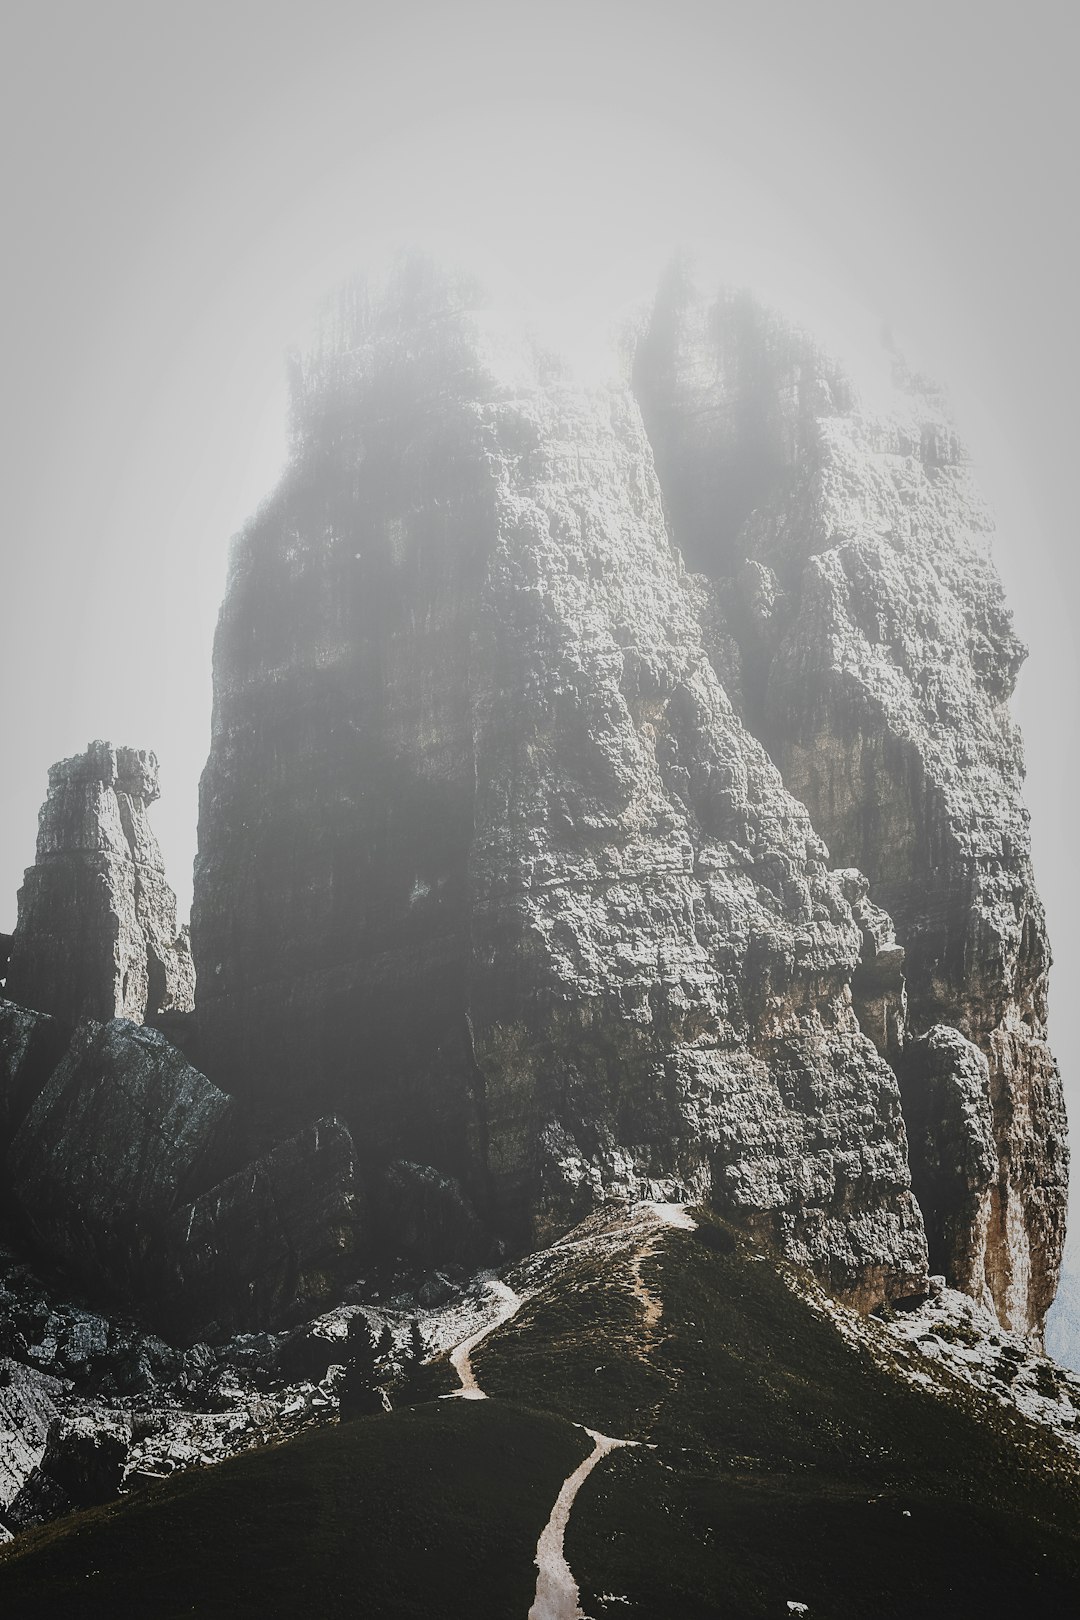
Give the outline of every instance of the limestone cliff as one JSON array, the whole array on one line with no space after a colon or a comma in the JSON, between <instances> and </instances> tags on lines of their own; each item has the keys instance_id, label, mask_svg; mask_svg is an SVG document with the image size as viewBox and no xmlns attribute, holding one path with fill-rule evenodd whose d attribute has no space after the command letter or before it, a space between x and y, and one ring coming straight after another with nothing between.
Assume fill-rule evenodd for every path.
<instances>
[{"instance_id":1,"label":"limestone cliff","mask_svg":"<svg viewBox=\"0 0 1080 1620\"><path fill-rule=\"evenodd\" d=\"M1045 1034L1048 945L1030 865L1021 744L1007 706L1022 657L988 550L989 524L960 444L933 389L897 368L895 397L887 415L866 408L838 366L744 296L702 297L677 269L662 289L635 355L634 376L676 542L699 575L699 594L719 668L735 668L747 723L764 742L838 863L857 867L870 879L872 898L891 915L905 958L908 1032L922 1036L898 1062L907 1111L920 1122L912 1140L912 1177L929 1223L931 1268L992 1301L1006 1326L1037 1331L1055 1290L1064 1231L1066 1156L1061 1085ZM964 1039L933 1036L936 1026L953 1026Z\"/></svg>"},{"instance_id":2,"label":"limestone cliff","mask_svg":"<svg viewBox=\"0 0 1080 1620\"><path fill-rule=\"evenodd\" d=\"M202 788L193 934L203 1057L210 1075L279 1119L333 1106L347 1116L369 1175L402 1158L460 1177L492 1225L517 1244L562 1226L610 1193L710 1196L865 1305L921 1286L927 1265L922 1220L912 1197L897 1076L857 1024L851 987L868 949L850 873L834 873L809 816L734 709L702 636L696 588L670 545L650 443L628 390L579 388L485 307L475 288L411 261L378 299L354 287L296 376L292 463L277 493L236 541L216 644L213 742Z\"/></svg>"},{"instance_id":3,"label":"limestone cliff","mask_svg":"<svg viewBox=\"0 0 1080 1620\"><path fill-rule=\"evenodd\" d=\"M57 763L50 772L48 796L40 812L36 864L27 871L19 897L18 921L12 940L5 993L11 1000L72 1024L85 1017L106 1020L120 1016L138 1021L160 1012L189 1010L193 1004L194 977L186 928L177 930L175 896L165 879L161 853L145 812L159 794L157 761L153 753L92 742L85 753Z\"/></svg>"}]
</instances>

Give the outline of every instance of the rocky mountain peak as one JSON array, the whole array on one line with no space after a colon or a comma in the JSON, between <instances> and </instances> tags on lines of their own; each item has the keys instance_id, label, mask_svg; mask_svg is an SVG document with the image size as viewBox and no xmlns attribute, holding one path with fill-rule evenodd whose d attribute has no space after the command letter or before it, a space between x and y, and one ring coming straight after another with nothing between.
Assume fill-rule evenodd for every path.
<instances>
[{"instance_id":1,"label":"rocky mountain peak","mask_svg":"<svg viewBox=\"0 0 1080 1620\"><path fill-rule=\"evenodd\" d=\"M189 1011L194 1005L194 975L186 928L177 929L175 895L166 881L161 853L146 812L159 795L158 762L154 753L97 741L90 743L85 752L55 764L49 771L48 795L40 811L36 864L27 871L21 891L7 977L7 994L21 1004L73 1024L83 1017L143 1019L156 1013Z\"/></svg>"},{"instance_id":2,"label":"rocky mountain peak","mask_svg":"<svg viewBox=\"0 0 1080 1620\"><path fill-rule=\"evenodd\" d=\"M109 1084L110 1052L157 1095L229 1097L234 1142L196 1189L168 1171L161 1213L176 1284L230 1319L221 1210L247 1256L235 1273L267 1319L296 1296L263 1216L286 1187L308 1253L396 1265L529 1249L613 1200L703 1201L864 1310L924 1293L931 1268L1037 1342L1060 1264L1067 1166L1060 1081L1045 1039L1046 938L1029 864L1020 744L1006 705L1022 657L989 555L985 511L939 394L904 376L893 408L870 407L834 359L745 294L703 293L679 267L633 334L623 381L585 385L470 278L411 257L381 285L356 280L326 306L315 342L293 365L292 457L279 486L235 541L215 645L212 744L201 786L193 924L195 1014L167 1028L205 1075L132 1045L130 1034L84 1035L95 1061L70 1055L41 1090L56 1033L29 1015L138 1021L192 1006L192 969L146 812L158 789L155 758L100 742L54 768L11 950L7 1108L37 1232L48 1232L53 1149Z\"/></svg>"}]
</instances>

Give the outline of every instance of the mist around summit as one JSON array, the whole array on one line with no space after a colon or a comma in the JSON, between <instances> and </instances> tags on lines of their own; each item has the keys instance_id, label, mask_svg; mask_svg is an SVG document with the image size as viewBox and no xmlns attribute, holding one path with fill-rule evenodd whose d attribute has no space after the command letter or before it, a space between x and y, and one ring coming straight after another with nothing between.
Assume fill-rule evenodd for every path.
<instances>
[{"instance_id":1,"label":"mist around summit","mask_svg":"<svg viewBox=\"0 0 1080 1620\"><path fill-rule=\"evenodd\" d=\"M981 319L1012 260L1002 250L962 311L942 265L934 314L918 219L942 255L967 202L928 165L917 198L868 109L922 103L969 156L969 203L1015 160L984 111L974 61L1003 61L1008 25L870 40L829 7L762 40L750 19L587 7L569 53L558 5L538 31L477 6L408 40L399 23L324 4L319 28L239 3L211 16L104 6L118 125L88 110L84 157L102 154L81 258L92 341L60 298L28 378L71 356L52 427L84 509L87 545L67 570L57 541L47 598L31 546L19 552L10 594L49 625L9 716L11 893L0 957L0 1592L19 1615L414 1613L493 1617L1068 1614L1080 1588L1080 1348L1067 1231L1069 1030L1058 1009L1070 959L1059 819L1068 798L1039 685L1055 648L1059 734L1071 684L1034 506L1008 485L998 381L1028 364L1012 324ZM20 456L12 436L12 515L57 535L67 495ZM957 372L949 397L901 333L909 317ZM61 6L55 83L66 82L84 24ZM84 159L42 143L21 171L61 176ZM43 83L42 32L12 25L30 82ZM1038 449L1013 428L1033 469L1058 431L1044 390ZM521 32L512 100L498 66Z\"/></svg>"}]
</instances>

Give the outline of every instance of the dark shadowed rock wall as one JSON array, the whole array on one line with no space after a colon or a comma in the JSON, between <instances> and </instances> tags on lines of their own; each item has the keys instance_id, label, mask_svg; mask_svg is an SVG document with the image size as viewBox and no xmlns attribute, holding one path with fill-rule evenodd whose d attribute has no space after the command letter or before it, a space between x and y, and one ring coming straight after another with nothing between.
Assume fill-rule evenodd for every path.
<instances>
[{"instance_id":1,"label":"dark shadowed rock wall","mask_svg":"<svg viewBox=\"0 0 1080 1620\"><path fill-rule=\"evenodd\" d=\"M355 1183L355 1154L347 1129L336 1119L320 1119L255 1160L247 1160L245 1132L234 1100L194 1069L160 1032L123 1019L78 1025L65 1052L57 1022L0 1000L0 1059L11 1081L7 1096L0 1090L0 1110L17 1100L21 1122L2 1160L4 1202L34 1244L103 1297L139 1305L182 1340L265 1326L324 1305L354 1271L362 1214Z\"/></svg>"}]
</instances>

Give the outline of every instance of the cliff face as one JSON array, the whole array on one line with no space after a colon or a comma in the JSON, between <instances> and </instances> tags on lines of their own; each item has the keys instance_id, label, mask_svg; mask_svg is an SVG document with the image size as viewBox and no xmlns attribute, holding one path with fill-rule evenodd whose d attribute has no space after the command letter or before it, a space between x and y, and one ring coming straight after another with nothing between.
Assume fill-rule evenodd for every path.
<instances>
[{"instance_id":1,"label":"cliff face","mask_svg":"<svg viewBox=\"0 0 1080 1620\"><path fill-rule=\"evenodd\" d=\"M202 790L194 923L202 1052L210 1075L278 1118L332 1106L346 1114L369 1172L402 1157L460 1177L498 1230L518 1243L565 1225L606 1193L710 1196L864 1304L917 1288L926 1274L922 1220L911 1196L897 1077L857 1025L851 986L869 947L859 882L833 871L808 815L735 711L702 637L698 589L670 547L651 450L635 400L623 389L581 390L482 307L473 289L412 264L374 306L355 292L297 378L293 462L280 490L237 541L216 645L214 738Z\"/></svg>"},{"instance_id":2,"label":"cliff face","mask_svg":"<svg viewBox=\"0 0 1080 1620\"><path fill-rule=\"evenodd\" d=\"M906 962L907 1034L927 1037L890 1052L900 1074L912 1137L912 1179L928 1222L931 1266L959 1287L990 1297L1006 1326L1036 1330L1054 1294L1064 1233L1066 1156L1061 1086L1045 1037L1048 945L1030 867L1021 744L1007 706L1024 651L1015 638L987 547L989 525L956 437L931 389L908 377L888 418L861 407L841 373L809 344L742 298L703 299L676 274L661 293L635 357L635 388L653 444L674 538L700 573L701 598L722 669L734 667L747 722L762 739L838 862L858 867L870 880L873 899L891 915Z\"/></svg>"},{"instance_id":3,"label":"cliff face","mask_svg":"<svg viewBox=\"0 0 1080 1620\"><path fill-rule=\"evenodd\" d=\"M264 1326L328 1300L348 1272L359 1226L352 1141L341 1121L324 1118L248 1163L236 1102L195 1070L160 1032L121 1019L79 1024L62 1056L56 1049L57 1025L0 1000L0 1057L10 1061L17 1097L38 1088L3 1159L5 1203L38 1248L62 1261L68 1272L107 1299L135 1302L182 1340ZM52 1073L42 1072L52 1050Z\"/></svg>"},{"instance_id":4,"label":"cliff face","mask_svg":"<svg viewBox=\"0 0 1080 1620\"><path fill-rule=\"evenodd\" d=\"M546 1236L610 1193L709 1196L863 1303L917 1286L925 1268L923 1202L933 1269L994 1304L1005 1323L1036 1335L1055 1286L1063 1232L1066 1161L1060 1083L1045 1040L1046 938L1028 859L1020 745L1006 705L1022 658L985 545L986 519L939 401L910 379L887 417L864 408L839 367L744 298L703 299L674 274L632 345L632 387L581 388L487 308L476 288L411 262L377 299L354 286L296 373L293 460L281 488L237 541L216 645L214 740L203 783L194 925L206 1067L276 1124L327 1106L347 1114L369 1175L402 1158L459 1178L498 1231L515 1243Z\"/></svg>"},{"instance_id":5,"label":"cliff face","mask_svg":"<svg viewBox=\"0 0 1080 1620\"><path fill-rule=\"evenodd\" d=\"M159 794L157 760L153 754L94 741L85 753L57 763L50 772L48 796L40 812L36 864L25 873L5 990L13 1001L72 1024L85 1017L107 1020L119 1016L139 1022L158 1012L185 1012L193 1007L194 977L186 929L177 931L175 894L166 882L160 850L145 812Z\"/></svg>"}]
</instances>

